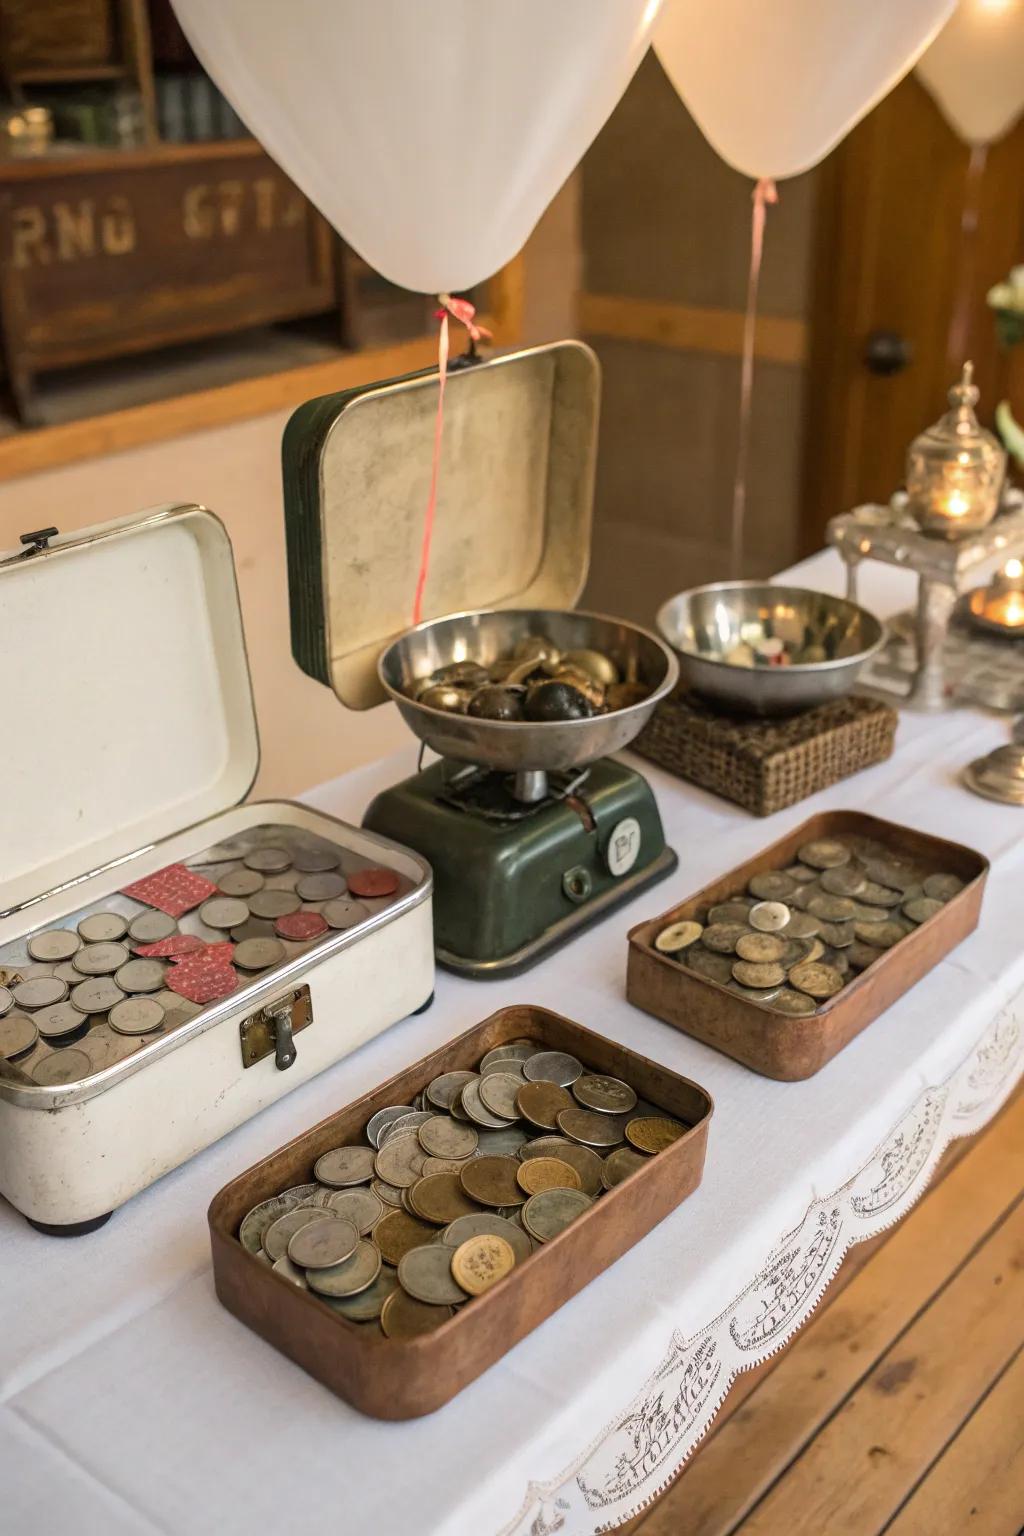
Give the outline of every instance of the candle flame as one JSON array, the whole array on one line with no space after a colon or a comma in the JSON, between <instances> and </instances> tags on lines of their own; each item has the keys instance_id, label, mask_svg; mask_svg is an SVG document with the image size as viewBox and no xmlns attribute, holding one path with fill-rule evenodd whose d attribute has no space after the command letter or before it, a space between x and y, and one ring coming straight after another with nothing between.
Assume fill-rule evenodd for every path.
<instances>
[{"instance_id":1,"label":"candle flame","mask_svg":"<svg viewBox=\"0 0 1024 1536\"><path fill-rule=\"evenodd\" d=\"M970 505L966 496L962 492L956 491L950 494L947 504L947 511L950 517L957 518L964 516L970 510Z\"/></svg>"},{"instance_id":2,"label":"candle flame","mask_svg":"<svg viewBox=\"0 0 1024 1536\"><path fill-rule=\"evenodd\" d=\"M1024 564L1018 559L1014 558L1006 562L1003 571L1004 575L1011 578L1018 578L1024 575Z\"/></svg>"}]
</instances>

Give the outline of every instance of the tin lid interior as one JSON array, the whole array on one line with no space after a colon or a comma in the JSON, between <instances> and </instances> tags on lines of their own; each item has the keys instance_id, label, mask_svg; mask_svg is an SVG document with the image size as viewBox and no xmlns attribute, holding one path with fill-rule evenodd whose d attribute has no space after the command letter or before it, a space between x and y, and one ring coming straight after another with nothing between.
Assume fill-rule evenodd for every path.
<instances>
[{"instance_id":1,"label":"tin lid interior","mask_svg":"<svg viewBox=\"0 0 1024 1536\"><path fill-rule=\"evenodd\" d=\"M589 558L600 389L599 364L589 346L568 340L493 359L449 373L444 402L444 433L424 620L476 608L569 608L576 603L585 583ZM320 457L320 538L327 671L336 695L350 708L365 709L385 699L375 671L381 651L411 624L431 472L438 392L436 371L427 375L385 383L351 399L328 429Z\"/></svg>"},{"instance_id":2,"label":"tin lid interior","mask_svg":"<svg viewBox=\"0 0 1024 1536\"><path fill-rule=\"evenodd\" d=\"M5 657L3 703L6 738L0 771L0 846L3 850L0 908L4 913L236 803L247 795L258 765L258 739L231 546L225 528L213 514L195 505L167 506L52 540L46 549L0 558L0 643Z\"/></svg>"}]
</instances>

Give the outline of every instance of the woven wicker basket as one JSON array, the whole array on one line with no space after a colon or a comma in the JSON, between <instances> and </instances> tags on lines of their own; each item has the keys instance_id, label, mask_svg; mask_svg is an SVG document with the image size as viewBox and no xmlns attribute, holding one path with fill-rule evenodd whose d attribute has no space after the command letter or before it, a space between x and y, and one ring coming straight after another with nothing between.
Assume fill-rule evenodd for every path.
<instances>
[{"instance_id":1,"label":"woven wicker basket","mask_svg":"<svg viewBox=\"0 0 1024 1536\"><path fill-rule=\"evenodd\" d=\"M795 715L767 720L739 719L717 714L695 697L678 693L658 707L650 722L631 748L677 776L736 803L756 815L765 816L803 800L811 794L891 756L898 715L886 704L859 696L849 696Z\"/></svg>"}]
</instances>

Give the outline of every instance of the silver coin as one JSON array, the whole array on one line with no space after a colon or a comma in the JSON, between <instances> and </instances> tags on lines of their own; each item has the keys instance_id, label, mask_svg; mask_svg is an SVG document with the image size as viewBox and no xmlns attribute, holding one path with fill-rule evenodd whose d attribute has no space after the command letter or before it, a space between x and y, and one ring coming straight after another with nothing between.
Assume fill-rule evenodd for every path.
<instances>
[{"instance_id":1,"label":"silver coin","mask_svg":"<svg viewBox=\"0 0 1024 1536\"><path fill-rule=\"evenodd\" d=\"M164 1018L163 1025L164 1031L168 1032L202 1012L202 1006L166 989L164 989L150 996L164 1008Z\"/></svg>"},{"instance_id":2,"label":"silver coin","mask_svg":"<svg viewBox=\"0 0 1024 1536\"><path fill-rule=\"evenodd\" d=\"M452 1104L466 1083L473 1080L477 1074L469 1071L450 1071L432 1080L425 1090L425 1097L431 1105L443 1110L450 1110Z\"/></svg>"},{"instance_id":3,"label":"silver coin","mask_svg":"<svg viewBox=\"0 0 1024 1536\"><path fill-rule=\"evenodd\" d=\"M293 867L302 874L320 873L336 870L340 862L340 854L331 849L324 847L301 850L295 853L292 860Z\"/></svg>"},{"instance_id":4,"label":"silver coin","mask_svg":"<svg viewBox=\"0 0 1024 1536\"><path fill-rule=\"evenodd\" d=\"M271 873L282 873L290 869L292 864L291 856L285 849L278 847L265 847L252 850L244 856L243 862L247 868L266 874Z\"/></svg>"},{"instance_id":5,"label":"silver coin","mask_svg":"<svg viewBox=\"0 0 1024 1536\"><path fill-rule=\"evenodd\" d=\"M729 984L729 989L735 992L749 1001L762 1004L771 1002L777 997L780 989L778 986L766 988L749 988L734 978Z\"/></svg>"},{"instance_id":6,"label":"silver coin","mask_svg":"<svg viewBox=\"0 0 1024 1536\"><path fill-rule=\"evenodd\" d=\"M531 1256L533 1249L530 1238L519 1224L494 1212L478 1212L457 1217L440 1232L440 1239L444 1245L454 1249L471 1238L486 1235L494 1235L504 1238L512 1248L517 1265Z\"/></svg>"},{"instance_id":7,"label":"silver coin","mask_svg":"<svg viewBox=\"0 0 1024 1536\"><path fill-rule=\"evenodd\" d=\"M229 932L231 940L239 944L251 939L276 939L274 921L250 917L245 923L233 928Z\"/></svg>"},{"instance_id":8,"label":"silver coin","mask_svg":"<svg viewBox=\"0 0 1024 1536\"><path fill-rule=\"evenodd\" d=\"M266 888L249 897L247 910L253 917L272 920L299 910L301 902L297 894L293 891Z\"/></svg>"},{"instance_id":9,"label":"silver coin","mask_svg":"<svg viewBox=\"0 0 1024 1536\"><path fill-rule=\"evenodd\" d=\"M315 1185L312 1192L303 1198L301 1203L304 1208L311 1208L323 1211L331 1211L330 1202L333 1195L338 1192L325 1186Z\"/></svg>"},{"instance_id":10,"label":"silver coin","mask_svg":"<svg viewBox=\"0 0 1024 1536\"><path fill-rule=\"evenodd\" d=\"M451 1261L454 1250L442 1242L411 1249L401 1257L397 1270L399 1283L405 1292L417 1300L435 1305L456 1304L467 1299L467 1295L457 1283L451 1273Z\"/></svg>"},{"instance_id":11,"label":"silver coin","mask_svg":"<svg viewBox=\"0 0 1024 1536\"><path fill-rule=\"evenodd\" d=\"M385 1301L398 1287L397 1272L390 1267L382 1264L378 1275L371 1285L350 1296L336 1297L323 1295L322 1299L336 1312L350 1321L357 1323L371 1322L379 1318Z\"/></svg>"},{"instance_id":12,"label":"silver coin","mask_svg":"<svg viewBox=\"0 0 1024 1536\"><path fill-rule=\"evenodd\" d=\"M125 998L125 994L109 976L96 976L82 981L71 990L70 1001L74 1006L83 1012L92 1015L106 1013Z\"/></svg>"},{"instance_id":13,"label":"silver coin","mask_svg":"<svg viewBox=\"0 0 1024 1536\"><path fill-rule=\"evenodd\" d=\"M508 1125L501 1128L479 1128L477 1132L478 1136L478 1155L496 1156L501 1155L515 1155L529 1138L528 1132L521 1125Z\"/></svg>"},{"instance_id":14,"label":"silver coin","mask_svg":"<svg viewBox=\"0 0 1024 1536\"><path fill-rule=\"evenodd\" d=\"M433 1111L415 1109L406 1111L404 1115L395 1119L381 1130L378 1137L378 1145L382 1147L392 1135L400 1135L406 1132L415 1131L428 1120L433 1118Z\"/></svg>"},{"instance_id":15,"label":"silver coin","mask_svg":"<svg viewBox=\"0 0 1024 1536\"><path fill-rule=\"evenodd\" d=\"M13 987L19 980L27 980L42 977L52 977L55 973L57 968L54 964L33 962L27 963L8 968L9 982L7 983Z\"/></svg>"},{"instance_id":16,"label":"silver coin","mask_svg":"<svg viewBox=\"0 0 1024 1536\"><path fill-rule=\"evenodd\" d=\"M57 963L69 960L81 946L82 941L77 933L63 929L55 929L33 935L27 942L27 953L36 961Z\"/></svg>"},{"instance_id":17,"label":"silver coin","mask_svg":"<svg viewBox=\"0 0 1024 1536\"><path fill-rule=\"evenodd\" d=\"M352 899L342 898L326 902L321 909L321 915L331 928L337 930L347 930L366 920L370 915L370 909L361 902Z\"/></svg>"},{"instance_id":18,"label":"silver coin","mask_svg":"<svg viewBox=\"0 0 1024 1536\"><path fill-rule=\"evenodd\" d=\"M44 1086L61 1086L80 1081L91 1073L92 1069L89 1059L80 1049L70 1047L55 1051L50 1055L45 1057L34 1066L31 1074L37 1084Z\"/></svg>"},{"instance_id":19,"label":"silver coin","mask_svg":"<svg viewBox=\"0 0 1024 1536\"><path fill-rule=\"evenodd\" d=\"M602 1114L621 1114L632 1110L637 1102L637 1094L627 1083L613 1077L600 1074L585 1074L572 1085L572 1094L584 1108Z\"/></svg>"},{"instance_id":20,"label":"silver coin","mask_svg":"<svg viewBox=\"0 0 1024 1536\"><path fill-rule=\"evenodd\" d=\"M206 926L220 930L226 930L237 926L244 922L250 914L250 906L240 898L228 897L213 897L200 906L198 916Z\"/></svg>"},{"instance_id":21,"label":"silver coin","mask_svg":"<svg viewBox=\"0 0 1024 1536\"><path fill-rule=\"evenodd\" d=\"M0 1017L7 1013L14 1005L14 1001L13 994L8 987L0 985Z\"/></svg>"},{"instance_id":22,"label":"silver coin","mask_svg":"<svg viewBox=\"0 0 1024 1536\"><path fill-rule=\"evenodd\" d=\"M27 1054L37 1044L38 1034L35 1022L28 1015L18 1012L8 1012L0 1021L0 1059L12 1060Z\"/></svg>"},{"instance_id":23,"label":"silver coin","mask_svg":"<svg viewBox=\"0 0 1024 1536\"><path fill-rule=\"evenodd\" d=\"M375 1157L374 1171L378 1179L407 1191L422 1175L427 1154L422 1150L415 1130L394 1136L381 1146Z\"/></svg>"},{"instance_id":24,"label":"silver coin","mask_svg":"<svg viewBox=\"0 0 1024 1536\"><path fill-rule=\"evenodd\" d=\"M284 945L277 938L256 938L242 941L235 949L232 956L232 963L243 970L252 971L261 971L282 963L286 956Z\"/></svg>"},{"instance_id":25,"label":"silver coin","mask_svg":"<svg viewBox=\"0 0 1024 1536\"><path fill-rule=\"evenodd\" d=\"M276 1261L287 1255L288 1244L293 1234L312 1221L323 1219L322 1212L300 1205L289 1210L276 1218L267 1228L262 1235L262 1246L272 1261Z\"/></svg>"},{"instance_id":26,"label":"silver coin","mask_svg":"<svg viewBox=\"0 0 1024 1536\"><path fill-rule=\"evenodd\" d=\"M218 888L222 895L237 898L245 898L262 889L264 885L264 877L260 872L242 866L226 871L217 881Z\"/></svg>"},{"instance_id":27,"label":"silver coin","mask_svg":"<svg viewBox=\"0 0 1024 1536\"><path fill-rule=\"evenodd\" d=\"M286 1254L273 1262L272 1269L278 1274L300 1289L309 1289L304 1271L292 1263Z\"/></svg>"},{"instance_id":28,"label":"silver coin","mask_svg":"<svg viewBox=\"0 0 1024 1536\"><path fill-rule=\"evenodd\" d=\"M490 1049L484 1056L480 1063L480 1070L481 1074L495 1059L515 1060L521 1063L526 1061L532 1056L538 1054L538 1047L532 1042L514 1042Z\"/></svg>"},{"instance_id":29,"label":"silver coin","mask_svg":"<svg viewBox=\"0 0 1024 1536\"><path fill-rule=\"evenodd\" d=\"M249 1211L242 1220L239 1230L239 1242L251 1254L262 1252L262 1236L271 1223L286 1211L292 1209L299 1204L299 1197L288 1192L261 1202Z\"/></svg>"},{"instance_id":30,"label":"silver coin","mask_svg":"<svg viewBox=\"0 0 1024 1536\"><path fill-rule=\"evenodd\" d=\"M785 929L790 920L791 913L788 906L779 901L763 901L755 904L749 911L749 924L760 932L777 932Z\"/></svg>"},{"instance_id":31,"label":"silver coin","mask_svg":"<svg viewBox=\"0 0 1024 1536\"><path fill-rule=\"evenodd\" d=\"M69 988L67 983L53 976L38 976L15 984L11 990L16 1005L21 1009L32 1010L40 1009L62 1002L68 995Z\"/></svg>"},{"instance_id":32,"label":"silver coin","mask_svg":"<svg viewBox=\"0 0 1024 1536\"><path fill-rule=\"evenodd\" d=\"M82 978L81 973L77 971L71 962L62 962L52 967L52 974L59 979L67 982L69 986L77 985Z\"/></svg>"},{"instance_id":33,"label":"silver coin","mask_svg":"<svg viewBox=\"0 0 1024 1536\"><path fill-rule=\"evenodd\" d=\"M114 974L114 981L125 993L150 993L160 990L164 983L166 968L159 960L147 958L135 958L122 965Z\"/></svg>"},{"instance_id":34,"label":"silver coin","mask_svg":"<svg viewBox=\"0 0 1024 1536\"><path fill-rule=\"evenodd\" d=\"M514 1121L520 1116L516 1103L517 1096L524 1083L523 1077L506 1072L495 1071L480 1078L478 1089L480 1100L486 1109L506 1121Z\"/></svg>"},{"instance_id":35,"label":"silver coin","mask_svg":"<svg viewBox=\"0 0 1024 1536\"><path fill-rule=\"evenodd\" d=\"M33 1020L40 1035L46 1040L57 1039L73 1033L88 1023L88 1016L68 1001L62 1001L43 1007L33 1014Z\"/></svg>"},{"instance_id":36,"label":"silver coin","mask_svg":"<svg viewBox=\"0 0 1024 1536\"><path fill-rule=\"evenodd\" d=\"M333 1191L329 1197L327 1208L336 1215L343 1216L353 1222L362 1237L368 1234L385 1213L385 1204L370 1188L356 1187Z\"/></svg>"},{"instance_id":37,"label":"silver coin","mask_svg":"<svg viewBox=\"0 0 1024 1536\"><path fill-rule=\"evenodd\" d=\"M380 1273L382 1262L380 1253L373 1243L362 1238L351 1256L346 1260L328 1268L308 1269L306 1277L310 1290L327 1297L350 1297L365 1290L374 1283Z\"/></svg>"},{"instance_id":38,"label":"silver coin","mask_svg":"<svg viewBox=\"0 0 1024 1536\"><path fill-rule=\"evenodd\" d=\"M373 1148L359 1145L345 1145L324 1153L316 1161L313 1171L315 1179L334 1190L368 1182L373 1177L375 1154Z\"/></svg>"},{"instance_id":39,"label":"silver coin","mask_svg":"<svg viewBox=\"0 0 1024 1536\"><path fill-rule=\"evenodd\" d=\"M113 1006L108 1013L108 1022L111 1028L119 1034L132 1036L149 1033L159 1029L164 1025L166 1016L163 1006L152 997L129 997Z\"/></svg>"},{"instance_id":40,"label":"silver coin","mask_svg":"<svg viewBox=\"0 0 1024 1536\"><path fill-rule=\"evenodd\" d=\"M408 1106L388 1106L378 1111L370 1117L366 1127L366 1134L368 1139L375 1148L379 1146L380 1133L388 1126L398 1119L410 1112Z\"/></svg>"},{"instance_id":41,"label":"silver coin","mask_svg":"<svg viewBox=\"0 0 1024 1536\"><path fill-rule=\"evenodd\" d=\"M86 943L74 956L71 962L80 973L87 976L102 976L111 975L130 959L129 949L123 944L116 942Z\"/></svg>"},{"instance_id":42,"label":"silver coin","mask_svg":"<svg viewBox=\"0 0 1024 1536\"><path fill-rule=\"evenodd\" d=\"M571 1108L559 1112L556 1118L560 1130L565 1136L586 1146L603 1148L614 1147L625 1139L625 1125L615 1116L582 1108Z\"/></svg>"},{"instance_id":43,"label":"silver coin","mask_svg":"<svg viewBox=\"0 0 1024 1536\"><path fill-rule=\"evenodd\" d=\"M83 942L90 944L117 941L123 938L128 930L128 920L117 912L100 912L85 917L77 924L77 931Z\"/></svg>"},{"instance_id":44,"label":"silver coin","mask_svg":"<svg viewBox=\"0 0 1024 1536\"><path fill-rule=\"evenodd\" d=\"M551 1081L568 1088L583 1072L583 1066L577 1059L567 1053L555 1051L541 1051L526 1060L523 1065L523 1074L528 1081Z\"/></svg>"},{"instance_id":45,"label":"silver coin","mask_svg":"<svg viewBox=\"0 0 1024 1536\"><path fill-rule=\"evenodd\" d=\"M463 1086L459 1102L464 1112L475 1125L498 1130L502 1129L509 1124L509 1119L498 1115L486 1107L481 1098L481 1084L485 1079L477 1078Z\"/></svg>"},{"instance_id":46,"label":"silver coin","mask_svg":"<svg viewBox=\"0 0 1024 1536\"><path fill-rule=\"evenodd\" d=\"M523 1205L522 1218L524 1227L528 1234L543 1243L551 1240L588 1209L592 1203L592 1199L581 1191L561 1189L549 1189L533 1196Z\"/></svg>"},{"instance_id":47,"label":"silver coin","mask_svg":"<svg viewBox=\"0 0 1024 1536\"><path fill-rule=\"evenodd\" d=\"M369 1187L387 1207L397 1208L402 1206L402 1196L404 1191L399 1187L378 1178L374 1177Z\"/></svg>"},{"instance_id":48,"label":"silver coin","mask_svg":"<svg viewBox=\"0 0 1024 1536\"><path fill-rule=\"evenodd\" d=\"M417 1133L421 1147L430 1157L460 1160L471 1156L478 1146L478 1133L472 1125L459 1123L447 1116L434 1116L419 1126Z\"/></svg>"},{"instance_id":49,"label":"silver coin","mask_svg":"<svg viewBox=\"0 0 1024 1536\"><path fill-rule=\"evenodd\" d=\"M479 1076L483 1078L496 1074L510 1074L518 1079L521 1086L526 1080L522 1073L523 1062L515 1058L509 1057L496 1057L485 1065L481 1064Z\"/></svg>"},{"instance_id":50,"label":"silver coin","mask_svg":"<svg viewBox=\"0 0 1024 1536\"><path fill-rule=\"evenodd\" d=\"M331 871L306 874L300 877L296 884L296 892L303 902L324 902L334 900L345 895L347 891L347 882L341 874Z\"/></svg>"},{"instance_id":51,"label":"silver coin","mask_svg":"<svg viewBox=\"0 0 1024 1536\"><path fill-rule=\"evenodd\" d=\"M283 1192L286 1195L293 1195L300 1201L315 1192L319 1187L315 1182L311 1181L291 1187Z\"/></svg>"},{"instance_id":52,"label":"silver coin","mask_svg":"<svg viewBox=\"0 0 1024 1536\"><path fill-rule=\"evenodd\" d=\"M292 1262L308 1270L329 1268L351 1257L360 1241L358 1232L354 1224L344 1218L325 1214L321 1219L306 1224L291 1236L286 1251Z\"/></svg>"},{"instance_id":53,"label":"silver coin","mask_svg":"<svg viewBox=\"0 0 1024 1536\"><path fill-rule=\"evenodd\" d=\"M178 922L174 917L161 911L153 910L139 914L131 921L128 928L128 935L135 944L146 944L159 942L170 937L178 932Z\"/></svg>"},{"instance_id":54,"label":"silver coin","mask_svg":"<svg viewBox=\"0 0 1024 1536\"><path fill-rule=\"evenodd\" d=\"M923 893L926 898L933 899L945 903L953 899L964 887L964 882L957 876L947 873L936 873L926 877L923 883Z\"/></svg>"}]
</instances>

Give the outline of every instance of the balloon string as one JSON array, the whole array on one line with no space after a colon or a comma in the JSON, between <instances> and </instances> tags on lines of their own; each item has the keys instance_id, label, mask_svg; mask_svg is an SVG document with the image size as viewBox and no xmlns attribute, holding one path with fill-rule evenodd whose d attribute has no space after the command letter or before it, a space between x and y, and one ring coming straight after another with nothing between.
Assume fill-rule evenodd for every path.
<instances>
[{"instance_id":1,"label":"balloon string","mask_svg":"<svg viewBox=\"0 0 1024 1536\"><path fill-rule=\"evenodd\" d=\"M747 478L750 440L755 332L760 274L762 262L767 205L777 203L778 196L775 182L767 177L757 180L752 196L751 244L742 347L739 426L733 497L730 549L730 565L733 576L740 576L743 550Z\"/></svg>"},{"instance_id":2,"label":"balloon string","mask_svg":"<svg viewBox=\"0 0 1024 1536\"><path fill-rule=\"evenodd\" d=\"M987 161L988 144L977 144L972 146L965 179L964 198L960 223L960 254L956 289L947 341L947 364L952 373L959 374L968 348L972 294L974 284L980 207L981 186Z\"/></svg>"},{"instance_id":3,"label":"balloon string","mask_svg":"<svg viewBox=\"0 0 1024 1536\"><path fill-rule=\"evenodd\" d=\"M449 349L449 314L465 327L473 344L490 336L490 332L475 323L475 307L468 301L440 293L438 297L441 307L436 313L439 320L438 365L439 384L435 422L430 486L424 521L420 560L413 609L413 623L418 624L422 618L423 599L428 576L436 510L443 434L444 399L448 369Z\"/></svg>"}]
</instances>

